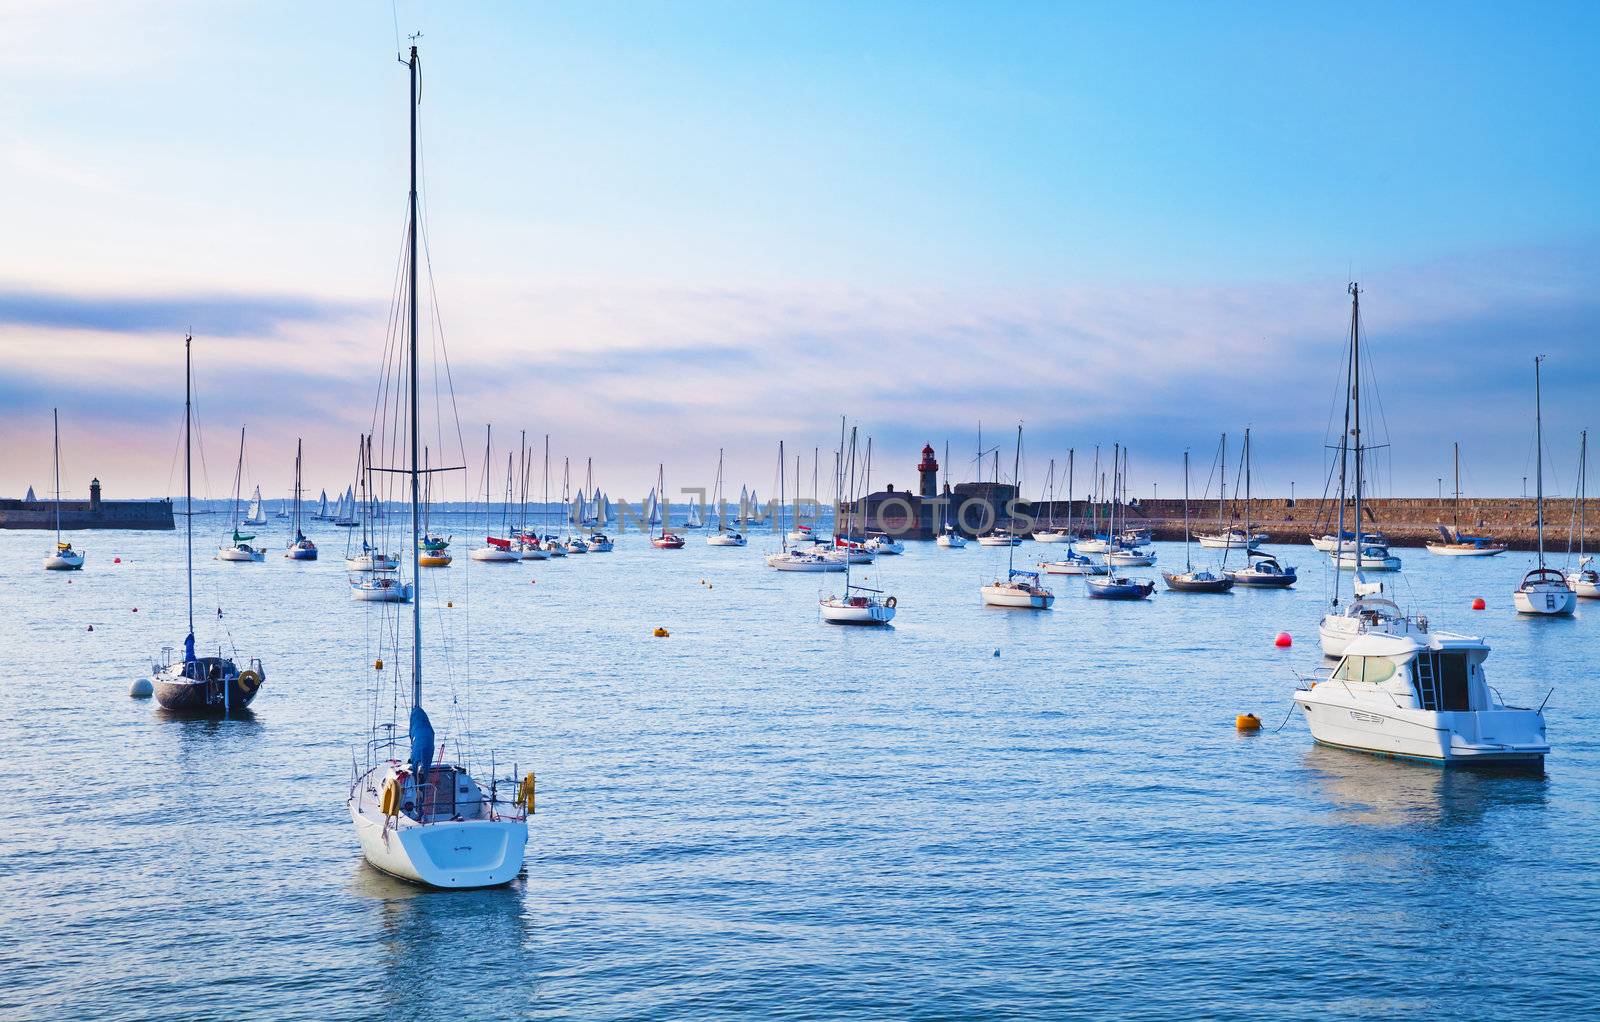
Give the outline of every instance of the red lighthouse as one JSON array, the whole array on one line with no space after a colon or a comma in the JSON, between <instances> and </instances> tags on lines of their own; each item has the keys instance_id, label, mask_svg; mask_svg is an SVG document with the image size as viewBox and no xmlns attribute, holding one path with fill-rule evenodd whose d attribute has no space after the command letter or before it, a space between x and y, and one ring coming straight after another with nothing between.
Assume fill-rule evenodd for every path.
<instances>
[{"instance_id":1,"label":"red lighthouse","mask_svg":"<svg viewBox=\"0 0 1600 1022\"><path fill-rule=\"evenodd\" d=\"M917 468L919 475L919 495L925 499L932 499L938 496L938 477L939 465L935 457L935 452L931 445L926 444L922 450L922 459Z\"/></svg>"}]
</instances>

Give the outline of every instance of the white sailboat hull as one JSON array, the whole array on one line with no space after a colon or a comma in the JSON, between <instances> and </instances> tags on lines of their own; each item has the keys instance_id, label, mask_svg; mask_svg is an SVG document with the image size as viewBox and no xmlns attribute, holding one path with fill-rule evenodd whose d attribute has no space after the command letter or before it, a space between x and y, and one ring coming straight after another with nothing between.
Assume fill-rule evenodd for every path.
<instances>
[{"instance_id":1,"label":"white sailboat hull","mask_svg":"<svg viewBox=\"0 0 1600 1022\"><path fill-rule=\"evenodd\" d=\"M237 562L257 562L264 561L265 551L261 549L257 549L241 545L239 546L223 547L218 549L217 559L224 561Z\"/></svg>"},{"instance_id":2,"label":"white sailboat hull","mask_svg":"<svg viewBox=\"0 0 1600 1022\"><path fill-rule=\"evenodd\" d=\"M983 546L1000 547L1019 546L1021 542L1021 537L985 535L978 538L979 544Z\"/></svg>"},{"instance_id":3,"label":"white sailboat hull","mask_svg":"<svg viewBox=\"0 0 1600 1022\"><path fill-rule=\"evenodd\" d=\"M1155 552L1121 551L1105 554L1105 559L1108 565L1121 566L1149 566L1155 564L1156 556Z\"/></svg>"},{"instance_id":4,"label":"white sailboat hull","mask_svg":"<svg viewBox=\"0 0 1600 1022\"><path fill-rule=\"evenodd\" d=\"M1513 594L1516 611L1520 614L1542 616L1562 616L1574 614L1576 606L1577 594L1570 588L1545 585L1517 589Z\"/></svg>"},{"instance_id":5,"label":"white sailboat hull","mask_svg":"<svg viewBox=\"0 0 1600 1022\"><path fill-rule=\"evenodd\" d=\"M813 555L794 556L782 553L770 555L766 558L767 565L775 570L791 572L842 572L846 570L846 565L842 559L836 560Z\"/></svg>"},{"instance_id":6,"label":"white sailboat hull","mask_svg":"<svg viewBox=\"0 0 1600 1022\"><path fill-rule=\"evenodd\" d=\"M513 550L490 546L471 550L469 556L471 560L483 562L519 562L522 558L521 554Z\"/></svg>"},{"instance_id":7,"label":"white sailboat hull","mask_svg":"<svg viewBox=\"0 0 1600 1022\"><path fill-rule=\"evenodd\" d=\"M1401 571L1402 563L1400 558L1390 554L1380 556L1369 554L1357 555L1353 550L1343 550L1332 556L1340 570L1356 570L1366 572L1380 571L1385 572Z\"/></svg>"},{"instance_id":8,"label":"white sailboat hull","mask_svg":"<svg viewBox=\"0 0 1600 1022\"><path fill-rule=\"evenodd\" d=\"M1039 568L1047 574L1066 575L1087 575L1091 576L1106 575L1110 573L1110 568L1107 564L1072 560L1039 562Z\"/></svg>"},{"instance_id":9,"label":"white sailboat hull","mask_svg":"<svg viewBox=\"0 0 1600 1022\"><path fill-rule=\"evenodd\" d=\"M345 558L346 570L354 572L375 572L392 571L398 569L398 557L379 554L363 554Z\"/></svg>"},{"instance_id":10,"label":"white sailboat hull","mask_svg":"<svg viewBox=\"0 0 1600 1022\"><path fill-rule=\"evenodd\" d=\"M411 584L395 582L388 585L377 584L380 580L367 581L352 583L351 588L352 599L359 602L380 602L407 603L412 599L413 589Z\"/></svg>"},{"instance_id":11,"label":"white sailboat hull","mask_svg":"<svg viewBox=\"0 0 1600 1022\"><path fill-rule=\"evenodd\" d=\"M831 599L821 601L820 606L822 619L831 623L861 625L882 625L890 623L895 616L896 608L882 603L868 601L856 602L845 600Z\"/></svg>"},{"instance_id":12,"label":"white sailboat hull","mask_svg":"<svg viewBox=\"0 0 1600 1022\"><path fill-rule=\"evenodd\" d=\"M747 545L747 540L741 535L725 533L718 533L707 536L706 545L714 547L743 547Z\"/></svg>"},{"instance_id":13,"label":"white sailboat hull","mask_svg":"<svg viewBox=\"0 0 1600 1022\"><path fill-rule=\"evenodd\" d=\"M990 585L979 588L983 603L988 606L1027 609L1049 609L1053 604L1055 596L1047 591L1030 591L1004 585Z\"/></svg>"},{"instance_id":14,"label":"white sailboat hull","mask_svg":"<svg viewBox=\"0 0 1600 1022\"><path fill-rule=\"evenodd\" d=\"M395 877L436 888L459 889L495 887L510 883L521 872L527 840L527 821L514 819L476 820L420 825L402 816L386 821L375 806L367 807L352 799L349 807L364 857L370 865Z\"/></svg>"},{"instance_id":15,"label":"white sailboat hull","mask_svg":"<svg viewBox=\"0 0 1600 1022\"><path fill-rule=\"evenodd\" d=\"M1040 543L1057 543L1068 542L1071 538L1070 534L1064 531L1045 530L1033 533L1033 540Z\"/></svg>"},{"instance_id":16,"label":"white sailboat hull","mask_svg":"<svg viewBox=\"0 0 1600 1022\"><path fill-rule=\"evenodd\" d=\"M1497 545L1483 546L1472 544L1456 544L1428 543L1425 548L1431 553L1443 556L1468 557L1481 557L1494 556L1505 552L1506 547Z\"/></svg>"},{"instance_id":17,"label":"white sailboat hull","mask_svg":"<svg viewBox=\"0 0 1600 1022\"><path fill-rule=\"evenodd\" d=\"M954 533L946 533L940 535L936 541L937 545L941 547L953 549L960 549L965 547L966 541L964 537Z\"/></svg>"},{"instance_id":18,"label":"white sailboat hull","mask_svg":"<svg viewBox=\"0 0 1600 1022\"><path fill-rule=\"evenodd\" d=\"M43 560L43 567L47 570L81 570L84 563L84 555L81 551L68 554L58 554L46 556Z\"/></svg>"}]
</instances>

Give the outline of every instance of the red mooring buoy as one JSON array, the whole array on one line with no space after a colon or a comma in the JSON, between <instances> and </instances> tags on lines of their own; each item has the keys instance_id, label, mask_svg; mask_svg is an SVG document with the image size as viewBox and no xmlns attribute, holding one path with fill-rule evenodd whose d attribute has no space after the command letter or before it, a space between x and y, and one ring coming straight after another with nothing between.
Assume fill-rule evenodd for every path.
<instances>
[{"instance_id":1,"label":"red mooring buoy","mask_svg":"<svg viewBox=\"0 0 1600 1022\"><path fill-rule=\"evenodd\" d=\"M1485 610L1487 606L1485 599L1481 597L1477 597L1472 600L1471 609L1476 610Z\"/></svg>"},{"instance_id":2,"label":"red mooring buoy","mask_svg":"<svg viewBox=\"0 0 1600 1022\"><path fill-rule=\"evenodd\" d=\"M1284 631L1278 633L1275 639L1275 646L1279 648L1287 648L1291 647L1293 643L1292 637L1289 632Z\"/></svg>"}]
</instances>

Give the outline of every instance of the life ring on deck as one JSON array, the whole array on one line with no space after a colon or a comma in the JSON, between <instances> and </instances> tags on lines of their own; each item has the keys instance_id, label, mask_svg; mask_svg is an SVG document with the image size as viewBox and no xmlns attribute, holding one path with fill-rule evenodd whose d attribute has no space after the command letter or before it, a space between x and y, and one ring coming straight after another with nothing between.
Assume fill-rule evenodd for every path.
<instances>
[{"instance_id":1,"label":"life ring on deck","mask_svg":"<svg viewBox=\"0 0 1600 1022\"><path fill-rule=\"evenodd\" d=\"M381 792L380 801L380 808L383 815L387 817L399 815L400 786L396 778L390 777L385 782Z\"/></svg>"},{"instance_id":2,"label":"life ring on deck","mask_svg":"<svg viewBox=\"0 0 1600 1022\"><path fill-rule=\"evenodd\" d=\"M262 683L262 676L254 670L248 669L239 674L237 681L241 689L247 693L253 693Z\"/></svg>"},{"instance_id":3,"label":"life ring on deck","mask_svg":"<svg viewBox=\"0 0 1600 1022\"><path fill-rule=\"evenodd\" d=\"M896 596L891 595L884 601L884 605L886 608L893 609L897 606L897 600Z\"/></svg>"}]
</instances>

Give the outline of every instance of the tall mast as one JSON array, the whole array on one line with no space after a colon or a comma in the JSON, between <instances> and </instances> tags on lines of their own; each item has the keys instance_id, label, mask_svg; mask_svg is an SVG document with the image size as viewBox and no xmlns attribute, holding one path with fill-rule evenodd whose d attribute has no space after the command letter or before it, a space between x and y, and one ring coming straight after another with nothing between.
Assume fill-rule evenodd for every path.
<instances>
[{"instance_id":1,"label":"tall mast","mask_svg":"<svg viewBox=\"0 0 1600 1022\"><path fill-rule=\"evenodd\" d=\"M1354 529L1355 567L1358 574L1361 566L1363 526L1363 490L1364 458L1361 434L1360 399L1359 286L1353 282L1349 286L1349 291L1352 296L1352 353L1351 357L1353 426L1352 436L1354 453L1355 482Z\"/></svg>"},{"instance_id":2,"label":"tall mast","mask_svg":"<svg viewBox=\"0 0 1600 1022\"><path fill-rule=\"evenodd\" d=\"M192 335L186 335L185 344L185 414L184 433L185 455L185 484L186 498L185 509L186 531L186 568L188 619L188 634L192 640L194 633L192 551L193 516L192 505L192 447L191 443L192 403L192 358L191 353ZM193 643L186 643L187 648Z\"/></svg>"},{"instance_id":3,"label":"tall mast","mask_svg":"<svg viewBox=\"0 0 1600 1022\"><path fill-rule=\"evenodd\" d=\"M549 527L548 515L549 507L549 434L545 434L544 442L543 491L543 531L548 533ZM543 538L541 535L541 543Z\"/></svg>"},{"instance_id":4,"label":"tall mast","mask_svg":"<svg viewBox=\"0 0 1600 1022\"><path fill-rule=\"evenodd\" d=\"M1250 428L1246 427L1244 437L1245 487L1246 491L1245 502L1244 532L1246 539L1246 566L1249 567L1249 543L1253 536L1251 522L1251 460L1250 456L1251 434Z\"/></svg>"},{"instance_id":5,"label":"tall mast","mask_svg":"<svg viewBox=\"0 0 1600 1022\"><path fill-rule=\"evenodd\" d=\"M1184 511L1186 572L1193 572L1191 556L1191 543L1189 521L1189 452L1186 448L1184 455Z\"/></svg>"},{"instance_id":6,"label":"tall mast","mask_svg":"<svg viewBox=\"0 0 1600 1022\"><path fill-rule=\"evenodd\" d=\"M780 438L779 449L780 493L780 507L786 500L785 486L785 464L784 443ZM780 547L783 552L787 554L787 530L780 529ZM838 509L836 504L834 520L835 546L837 544L837 513ZM745 510L741 508L741 516Z\"/></svg>"},{"instance_id":7,"label":"tall mast","mask_svg":"<svg viewBox=\"0 0 1600 1022\"><path fill-rule=\"evenodd\" d=\"M301 499L302 457L303 443L301 439L297 437L297 451L295 463L295 475L293 513L293 522L295 531L296 543L302 538L301 529Z\"/></svg>"},{"instance_id":8,"label":"tall mast","mask_svg":"<svg viewBox=\"0 0 1600 1022\"><path fill-rule=\"evenodd\" d=\"M53 409L53 424L54 442L53 453L54 459L55 501L55 528L57 545L59 550L61 529L60 524L60 482L59 459L59 426L58 409Z\"/></svg>"},{"instance_id":9,"label":"tall mast","mask_svg":"<svg viewBox=\"0 0 1600 1022\"><path fill-rule=\"evenodd\" d=\"M410 49L409 71L410 169L408 251L409 275L408 344L410 420L410 477L411 549L413 594L412 605L413 645L412 680L412 706L420 706L422 695L422 642L419 539L418 534L420 513L419 456L419 400L417 334L418 320L418 201L417 178L417 114L419 61L417 48L414 44Z\"/></svg>"},{"instance_id":10,"label":"tall mast","mask_svg":"<svg viewBox=\"0 0 1600 1022\"><path fill-rule=\"evenodd\" d=\"M1578 540L1580 567L1584 554L1584 541L1587 463L1587 428L1581 432L1578 496Z\"/></svg>"},{"instance_id":11,"label":"tall mast","mask_svg":"<svg viewBox=\"0 0 1600 1022\"><path fill-rule=\"evenodd\" d=\"M1008 514L1007 536L1009 541L1007 545L1008 551L1008 569L1007 582L1011 579L1014 568L1014 558L1016 546L1016 536ZM1019 495L1020 493L1020 450L1022 439L1022 424L1019 423L1014 454L1014 480ZM998 487L998 451L996 451L996 470Z\"/></svg>"},{"instance_id":12,"label":"tall mast","mask_svg":"<svg viewBox=\"0 0 1600 1022\"><path fill-rule=\"evenodd\" d=\"M1536 400L1536 490L1537 512L1536 519L1539 568L1545 568L1543 534L1542 453L1542 398L1540 376L1540 364L1545 356L1535 356Z\"/></svg>"},{"instance_id":13,"label":"tall mast","mask_svg":"<svg viewBox=\"0 0 1600 1022\"><path fill-rule=\"evenodd\" d=\"M1459 441L1453 443L1454 489L1453 524L1458 533L1455 541L1459 542L1459 505L1461 492L1460 487L1459 448Z\"/></svg>"},{"instance_id":14,"label":"tall mast","mask_svg":"<svg viewBox=\"0 0 1600 1022\"><path fill-rule=\"evenodd\" d=\"M1070 545L1072 541L1074 488L1075 449L1069 448L1068 471L1069 480L1068 485L1068 503L1066 527L1068 535L1069 553L1071 549Z\"/></svg>"}]
</instances>

